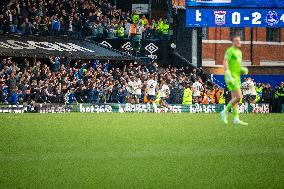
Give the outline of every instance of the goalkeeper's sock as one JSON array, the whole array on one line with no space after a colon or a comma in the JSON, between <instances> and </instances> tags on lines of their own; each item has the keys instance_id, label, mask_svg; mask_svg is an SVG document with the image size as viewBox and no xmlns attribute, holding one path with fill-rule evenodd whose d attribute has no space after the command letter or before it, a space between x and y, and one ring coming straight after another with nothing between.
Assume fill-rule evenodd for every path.
<instances>
[{"instance_id":1,"label":"goalkeeper's sock","mask_svg":"<svg viewBox=\"0 0 284 189\"><path fill-rule=\"evenodd\" d=\"M242 125L246 126L249 124L245 122L240 120L239 118L238 109L239 108L233 108L233 114L234 118L233 123L236 125Z\"/></svg>"},{"instance_id":2,"label":"goalkeeper's sock","mask_svg":"<svg viewBox=\"0 0 284 189\"><path fill-rule=\"evenodd\" d=\"M225 108L225 111L228 112L230 111L232 107L232 103L230 101Z\"/></svg>"},{"instance_id":3,"label":"goalkeeper's sock","mask_svg":"<svg viewBox=\"0 0 284 189\"><path fill-rule=\"evenodd\" d=\"M238 108L233 108L233 115L234 119L239 119Z\"/></svg>"}]
</instances>

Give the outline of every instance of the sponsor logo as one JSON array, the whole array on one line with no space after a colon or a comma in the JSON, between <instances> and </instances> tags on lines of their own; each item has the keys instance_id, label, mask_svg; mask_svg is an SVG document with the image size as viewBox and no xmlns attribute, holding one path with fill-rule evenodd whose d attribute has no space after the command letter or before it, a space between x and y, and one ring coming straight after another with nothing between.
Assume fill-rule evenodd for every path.
<instances>
[{"instance_id":1,"label":"sponsor logo","mask_svg":"<svg viewBox=\"0 0 284 189\"><path fill-rule=\"evenodd\" d=\"M109 105L94 105L88 106L81 104L80 104L79 108L80 112L85 113L95 113L93 112L97 113L112 112L112 107Z\"/></svg>"},{"instance_id":2,"label":"sponsor logo","mask_svg":"<svg viewBox=\"0 0 284 189\"><path fill-rule=\"evenodd\" d=\"M70 113L71 111L71 107L66 105L52 104L40 104L38 109L39 111L39 113Z\"/></svg>"},{"instance_id":3,"label":"sponsor logo","mask_svg":"<svg viewBox=\"0 0 284 189\"><path fill-rule=\"evenodd\" d=\"M133 49L130 42L128 42L124 44L121 48L127 51L132 51Z\"/></svg>"},{"instance_id":4,"label":"sponsor logo","mask_svg":"<svg viewBox=\"0 0 284 189\"><path fill-rule=\"evenodd\" d=\"M270 113L270 109L269 104L243 104L239 106L239 113L246 113L250 112L255 113Z\"/></svg>"},{"instance_id":5,"label":"sponsor logo","mask_svg":"<svg viewBox=\"0 0 284 189\"><path fill-rule=\"evenodd\" d=\"M214 11L215 19L215 24L220 26L225 24L226 22L226 11Z\"/></svg>"},{"instance_id":6,"label":"sponsor logo","mask_svg":"<svg viewBox=\"0 0 284 189\"><path fill-rule=\"evenodd\" d=\"M253 109L252 112L255 113L270 113L270 111L269 104L253 104L251 105Z\"/></svg>"},{"instance_id":7,"label":"sponsor logo","mask_svg":"<svg viewBox=\"0 0 284 189\"><path fill-rule=\"evenodd\" d=\"M91 52L93 53L94 51L84 47L72 43L68 43L50 42L42 42L28 41L24 42L12 40L8 40L4 42L0 42L0 48L2 48L18 50L26 49L31 50L41 49L51 51L58 51L63 52L61 51L74 52L78 51L87 52Z\"/></svg>"},{"instance_id":8,"label":"sponsor logo","mask_svg":"<svg viewBox=\"0 0 284 189\"><path fill-rule=\"evenodd\" d=\"M147 55L148 57L154 60L157 59L157 55L154 55L152 54L159 50L159 49L155 44L151 43L149 44L145 47L145 50L150 53L150 55Z\"/></svg>"},{"instance_id":9,"label":"sponsor logo","mask_svg":"<svg viewBox=\"0 0 284 189\"><path fill-rule=\"evenodd\" d=\"M27 109L27 108L22 105L2 105L4 106L0 106L0 113L23 113L28 110Z\"/></svg>"},{"instance_id":10,"label":"sponsor logo","mask_svg":"<svg viewBox=\"0 0 284 189\"><path fill-rule=\"evenodd\" d=\"M140 113L145 112L164 113L162 112L181 113L182 111L182 106L178 105L169 106L169 108L163 107L159 107L155 105L154 106L150 106L146 104L130 104L128 103L124 105L119 104L118 107L118 112L122 113L127 112L133 112Z\"/></svg>"},{"instance_id":11,"label":"sponsor logo","mask_svg":"<svg viewBox=\"0 0 284 189\"><path fill-rule=\"evenodd\" d=\"M189 112L192 113L211 113L216 112L216 106L214 105L209 105L193 104L195 105L190 105L189 108Z\"/></svg>"},{"instance_id":12,"label":"sponsor logo","mask_svg":"<svg viewBox=\"0 0 284 189\"><path fill-rule=\"evenodd\" d=\"M106 41L104 41L100 43L101 45L109 48L112 48L112 45Z\"/></svg>"}]
</instances>

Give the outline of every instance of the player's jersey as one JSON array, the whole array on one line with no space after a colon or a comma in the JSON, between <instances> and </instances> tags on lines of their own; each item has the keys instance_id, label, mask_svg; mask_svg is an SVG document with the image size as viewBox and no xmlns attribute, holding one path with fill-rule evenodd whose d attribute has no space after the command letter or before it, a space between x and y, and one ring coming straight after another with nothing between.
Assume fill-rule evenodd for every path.
<instances>
[{"instance_id":1,"label":"player's jersey","mask_svg":"<svg viewBox=\"0 0 284 189\"><path fill-rule=\"evenodd\" d=\"M241 73L240 74L242 59L242 53L240 49L233 46L226 50L224 59L228 61L228 68L232 76L235 80L240 81L240 77Z\"/></svg>"},{"instance_id":2,"label":"player's jersey","mask_svg":"<svg viewBox=\"0 0 284 189\"><path fill-rule=\"evenodd\" d=\"M248 88L250 92L250 95L257 95L257 94L254 82L251 80L252 81L248 81Z\"/></svg>"},{"instance_id":3,"label":"player's jersey","mask_svg":"<svg viewBox=\"0 0 284 189\"><path fill-rule=\"evenodd\" d=\"M245 82L243 82L242 85L242 91L243 95L249 95L250 94L249 85L247 81Z\"/></svg>"},{"instance_id":4,"label":"player's jersey","mask_svg":"<svg viewBox=\"0 0 284 189\"><path fill-rule=\"evenodd\" d=\"M193 91L193 96L200 96L201 94L202 84L200 82L196 81L197 82L193 83L194 93Z\"/></svg>"},{"instance_id":5,"label":"player's jersey","mask_svg":"<svg viewBox=\"0 0 284 189\"><path fill-rule=\"evenodd\" d=\"M156 92L157 82L153 80L148 80L147 83L147 89L148 93L147 91L148 95L150 95L155 96L156 94Z\"/></svg>"},{"instance_id":6,"label":"player's jersey","mask_svg":"<svg viewBox=\"0 0 284 189\"><path fill-rule=\"evenodd\" d=\"M135 90L134 82L133 81L129 81L128 84L128 90L130 94L134 94L136 89Z\"/></svg>"},{"instance_id":7,"label":"player's jersey","mask_svg":"<svg viewBox=\"0 0 284 189\"><path fill-rule=\"evenodd\" d=\"M136 90L135 91L136 96L137 95L141 95L141 84L142 86L141 80L138 80L134 82L134 86Z\"/></svg>"},{"instance_id":8,"label":"player's jersey","mask_svg":"<svg viewBox=\"0 0 284 189\"><path fill-rule=\"evenodd\" d=\"M160 91L160 97L164 98L168 96L170 94L170 90L168 85L162 85L162 87Z\"/></svg>"}]
</instances>

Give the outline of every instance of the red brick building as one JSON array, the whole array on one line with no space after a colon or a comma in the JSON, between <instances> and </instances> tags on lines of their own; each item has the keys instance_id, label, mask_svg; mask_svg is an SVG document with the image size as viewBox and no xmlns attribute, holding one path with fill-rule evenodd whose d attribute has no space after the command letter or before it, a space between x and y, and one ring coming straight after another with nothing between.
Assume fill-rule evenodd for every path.
<instances>
[{"instance_id":1,"label":"red brick building","mask_svg":"<svg viewBox=\"0 0 284 189\"><path fill-rule=\"evenodd\" d=\"M203 37L202 60L203 58L202 65L207 72L214 73L222 73L222 61L226 50L231 44L230 40L231 36L237 34L241 36L243 41L242 52L243 50L243 61L244 65L250 67L251 72L257 74L284 74L284 28L280 29L258 28L205 28L203 33Z\"/></svg>"}]
</instances>

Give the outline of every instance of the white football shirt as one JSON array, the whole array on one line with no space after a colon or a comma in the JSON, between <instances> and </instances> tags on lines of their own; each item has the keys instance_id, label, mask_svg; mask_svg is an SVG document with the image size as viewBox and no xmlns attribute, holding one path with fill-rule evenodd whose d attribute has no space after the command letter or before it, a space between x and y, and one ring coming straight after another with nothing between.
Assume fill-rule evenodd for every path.
<instances>
[{"instance_id":1,"label":"white football shirt","mask_svg":"<svg viewBox=\"0 0 284 189\"><path fill-rule=\"evenodd\" d=\"M193 83L194 90L193 95L194 96L200 96L201 94L202 84L200 82L196 81L197 82Z\"/></svg>"},{"instance_id":2,"label":"white football shirt","mask_svg":"<svg viewBox=\"0 0 284 189\"><path fill-rule=\"evenodd\" d=\"M149 80L147 81L147 85L148 93L147 91L148 95L150 95L155 96L156 94L156 92L157 82L153 80Z\"/></svg>"}]
</instances>

